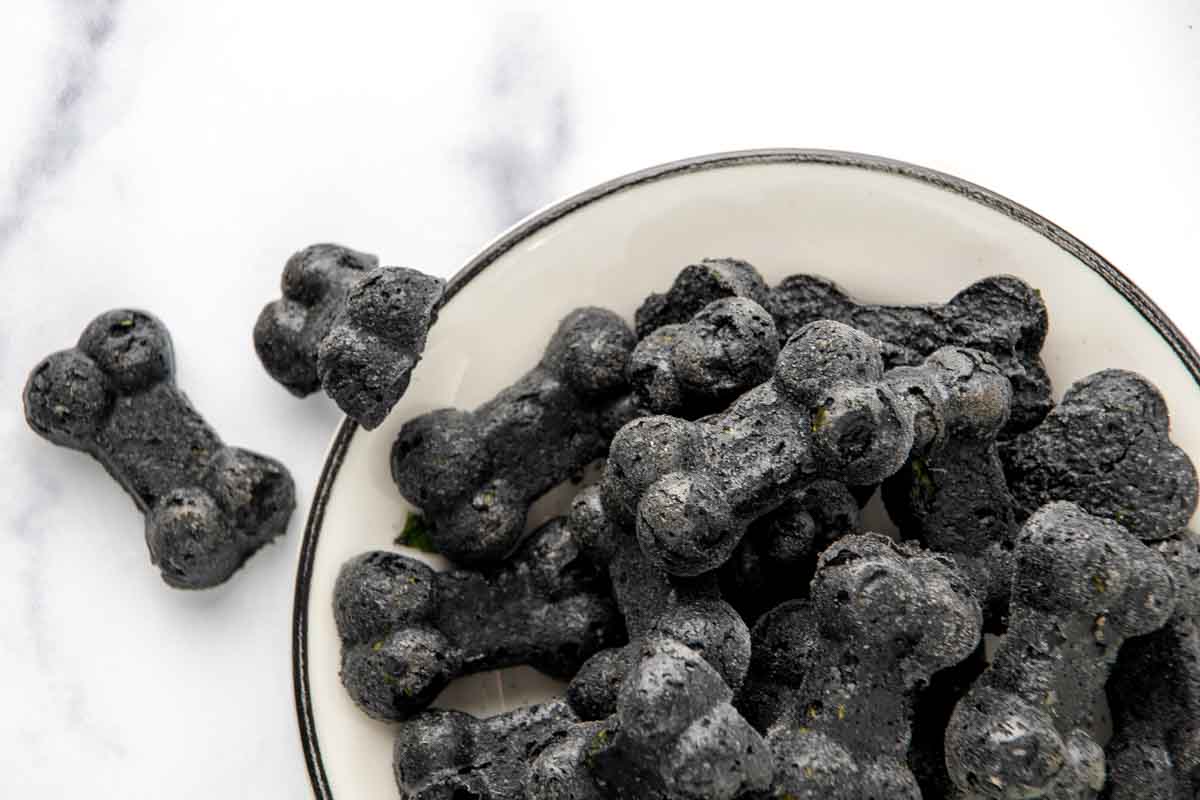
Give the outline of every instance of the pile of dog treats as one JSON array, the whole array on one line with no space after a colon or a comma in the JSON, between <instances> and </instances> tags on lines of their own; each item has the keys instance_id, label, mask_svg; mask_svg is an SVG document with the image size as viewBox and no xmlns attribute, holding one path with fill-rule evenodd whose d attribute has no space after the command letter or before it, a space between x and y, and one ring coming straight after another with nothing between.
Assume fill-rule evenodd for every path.
<instances>
[{"instance_id":1,"label":"pile of dog treats","mask_svg":"<svg viewBox=\"0 0 1200 800\"><path fill-rule=\"evenodd\" d=\"M666 292L645 299L633 328L612 311L588 306L566 315L533 369L477 409L440 409L406 421L390 452L398 492L421 511L428 545L457 565L443 573L396 552L366 552L342 566L334 596L345 689L366 714L395 724L394 772L401 797L421 800L818 800L935 798L1193 800L1200 795L1200 542L1187 528L1197 505L1197 474L1188 456L1170 441L1168 408L1154 384L1130 371L1106 370L1077 381L1056 405L1040 353L1049 321L1039 293L1014 277L985 278L939 306L884 306L859 303L826 279L796 274L773 288L745 261L713 258L685 267ZM194 588L219 584L284 527L295 503L290 476L272 459L223 445L174 385L171 343L161 322L142 312L113 311L93 321L76 345L37 365L25 391L26 417L39 434L97 456L145 510L151 558L172 586ZM283 272L283 297L265 307L255 330L255 346L270 375L299 396L322 388L360 425L377 427L405 391L441 302L443 282L336 245L315 245L294 255ZM564 698L485 719L429 706L460 675L526 664L570 682ZM601 481L578 491L567 514L527 532L530 504L602 461ZM862 507L878 492L901 540L863 530Z\"/></svg>"},{"instance_id":2,"label":"pile of dog treats","mask_svg":"<svg viewBox=\"0 0 1200 800\"><path fill-rule=\"evenodd\" d=\"M1075 383L1057 406L1039 354L1047 332L1046 309L1037 291L1011 276L982 279L943 305L892 307L857 303L829 281L799 274L770 289L750 263L720 258L685 267L668 291L647 298L632 329L612 311L583 307L564 318L535 367L479 409L440 409L407 421L392 447L392 474L402 495L422 510L432 546L458 566L442 574L395 552L369 552L344 565L334 593L346 689L367 714L398 723L393 765L401 797L560 800L700 798L1195 798L1200 789L1200 551L1187 525L1198 504L1193 463L1169 438L1168 409L1152 383L1130 372L1106 370ZM564 699L483 719L427 706L458 675L525 663L571 682ZM568 514L526 534L526 514L533 500L604 458L601 482L578 492ZM878 490L903 539L899 541L862 530L861 507Z\"/></svg>"}]
</instances>

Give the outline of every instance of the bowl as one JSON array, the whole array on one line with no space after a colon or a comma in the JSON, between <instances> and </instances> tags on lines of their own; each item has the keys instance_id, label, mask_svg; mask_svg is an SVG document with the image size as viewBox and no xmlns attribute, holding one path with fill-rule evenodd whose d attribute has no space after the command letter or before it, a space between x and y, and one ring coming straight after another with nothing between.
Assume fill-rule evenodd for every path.
<instances>
[{"instance_id":1,"label":"bowl","mask_svg":"<svg viewBox=\"0 0 1200 800\"><path fill-rule=\"evenodd\" d=\"M1099 369L1117 367L1139 371L1159 386L1173 411L1173 439L1190 454L1200 453L1200 357L1170 321L1133 283L1086 245L1037 214L980 186L932 170L873 156L814 150L766 150L711 155L658 166L613 180L533 214L488 245L447 284L447 300L405 397L376 431L365 431L346 419L332 441L313 501L300 549L295 595L293 655L296 706L308 772L318 800L363 800L394 796L390 726L366 718L339 684L339 645L331 607L334 580L343 561L369 549L402 549L393 544L412 508L401 498L390 477L389 452L396 433L407 419L441 406L476 407L536 364L553 329L565 314L581 305L603 305L629 318L648 293L666 289L682 266L707 256L733 256L753 262L771 284L800 271L830 277L858 299L894 303L942 302L976 279L1005 272L1040 288L1050 313L1050 332L1042 355L1059 397L1070 383ZM437 704L485 716L552 697L564 687L526 667L462 678L446 690ZM537 518L552 514L560 497L539 503ZM877 529L889 525L877 510L869 519Z\"/></svg>"}]
</instances>

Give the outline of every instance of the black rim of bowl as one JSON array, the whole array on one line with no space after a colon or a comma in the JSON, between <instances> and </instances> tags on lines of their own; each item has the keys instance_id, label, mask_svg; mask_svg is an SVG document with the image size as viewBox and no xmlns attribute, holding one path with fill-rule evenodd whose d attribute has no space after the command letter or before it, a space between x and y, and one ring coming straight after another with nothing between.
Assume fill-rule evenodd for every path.
<instances>
[{"instance_id":1,"label":"black rim of bowl","mask_svg":"<svg viewBox=\"0 0 1200 800\"><path fill-rule=\"evenodd\" d=\"M1078 239L1040 215L985 188L942 172L886 158L848 152L801 149L763 149L706 155L663 164L622 176L555 204L527 218L496 239L449 280L442 303L447 302L481 272L529 236L586 205L637 186L686 173L756 164L820 164L855 168L901 176L946 190L1008 216L1045 237L1105 279L1168 343L1194 379L1200 385L1200 355L1160 309L1123 273ZM347 417L340 425L320 475L304 531L294 593L292 655L294 691L302 746L312 787L318 800L333 800L321 755L309 687L307 652L308 611L313 564L329 495L358 425Z\"/></svg>"}]
</instances>

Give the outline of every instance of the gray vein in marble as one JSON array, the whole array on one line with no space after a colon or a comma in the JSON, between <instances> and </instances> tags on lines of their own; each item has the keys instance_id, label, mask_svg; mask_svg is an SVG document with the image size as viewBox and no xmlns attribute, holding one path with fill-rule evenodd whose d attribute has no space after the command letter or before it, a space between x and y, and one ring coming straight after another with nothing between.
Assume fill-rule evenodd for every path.
<instances>
[{"instance_id":1,"label":"gray vein in marble","mask_svg":"<svg viewBox=\"0 0 1200 800\"><path fill-rule=\"evenodd\" d=\"M481 102L480 116L490 127L477 136L468 150L468 164L480 172L497 222L505 227L552 199L556 192L558 174L570 154L574 139L573 120L563 61L534 23L504 29L498 36Z\"/></svg>"},{"instance_id":2,"label":"gray vein in marble","mask_svg":"<svg viewBox=\"0 0 1200 800\"><path fill-rule=\"evenodd\" d=\"M97 81L99 57L112 36L119 0L59 0L62 16L68 21L55 57L64 62L60 83L55 89L54 100L37 134L29 144L19 164L7 207L0 207L0 254L4 251L25 222L40 188L61 173L74 159L82 144L82 113L85 103Z\"/></svg>"}]
</instances>

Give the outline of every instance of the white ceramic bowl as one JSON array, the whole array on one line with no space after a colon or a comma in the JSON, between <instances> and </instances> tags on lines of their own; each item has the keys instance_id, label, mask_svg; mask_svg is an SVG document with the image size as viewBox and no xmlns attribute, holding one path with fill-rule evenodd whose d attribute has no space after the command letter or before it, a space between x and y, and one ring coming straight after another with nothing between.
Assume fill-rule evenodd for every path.
<instances>
[{"instance_id":1,"label":"white ceramic bowl","mask_svg":"<svg viewBox=\"0 0 1200 800\"><path fill-rule=\"evenodd\" d=\"M410 509L390 480L389 447L404 420L441 406L476 407L534 365L559 319L580 305L604 305L630 318L648 292L665 289L682 266L707 256L735 256L752 262L772 284L799 271L831 277L859 300L902 303L943 301L977 278L1002 273L1018 275L1042 291L1052 322L1043 355L1058 397L1070 383L1096 370L1114 366L1142 372L1161 388L1174 415L1173 439L1191 454L1200 453L1200 359L1167 318L1126 278L1085 245L1038 215L985 189L931 170L875 157L824 151L772 150L715 155L659 166L604 184L533 215L490 244L449 283L448 298L406 395L379 429L368 433L347 420L335 436L313 502L301 547L295 599L294 672L297 708L309 774L319 800L372 800L394 796L389 726L370 720L357 709L339 683L339 647L330 602L340 564L367 549L391 549ZM562 687L526 668L462 679L447 690L438 704L488 715L549 697Z\"/></svg>"}]
</instances>

